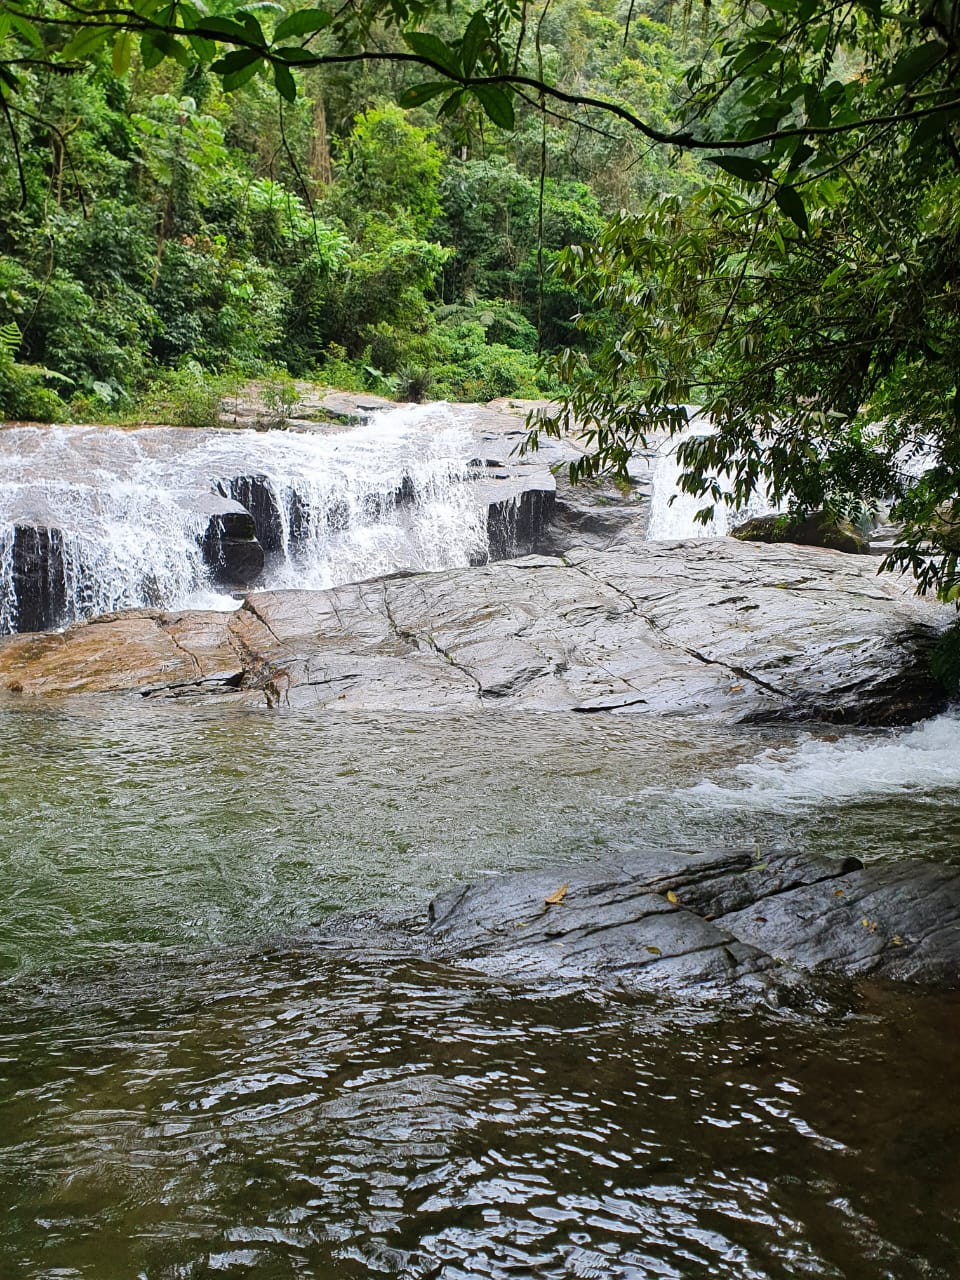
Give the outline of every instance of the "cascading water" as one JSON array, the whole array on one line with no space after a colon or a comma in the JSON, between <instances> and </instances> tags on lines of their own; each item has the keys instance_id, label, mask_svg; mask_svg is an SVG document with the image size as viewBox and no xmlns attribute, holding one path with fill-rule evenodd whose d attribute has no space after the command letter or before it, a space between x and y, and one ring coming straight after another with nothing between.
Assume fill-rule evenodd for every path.
<instances>
[{"instance_id":1,"label":"cascading water","mask_svg":"<svg viewBox=\"0 0 960 1280\"><path fill-rule=\"evenodd\" d=\"M712 518L705 524L695 521L695 514L709 504L709 499L696 497L680 491L678 482L681 469L676 454L681 441L692 436L709 434L713 429L707 420L694 417L685 432L662 441L651 464L652 495L647 537L652 540L676 540L727 536L731 528L753 517L770 514L776 510L766 493L756 493L744 507L734 509L722 503L715 504Z\"/></svg>"},{"instance_id":2,"label":"cascading water","mask_svg":"<svg viewBox=\"0 0 960 1280\"><path fill-rule=\"evenodd\" d=\"M403 569L422 570L464 565L486 553L487 511L470 482L473 436L440 405L378 413L358 428L330 433L225 431L209 433L161 428L126 431L79 427L13 428L0 432L0 633L18 630L17 559L46 557L44 571L54 574L60 622L130 607L233 607L234 599L216 591L201 549L217 501L233 497L255 510L268 563L259 586L317 589Z\"/></svg>"}]
</instances>

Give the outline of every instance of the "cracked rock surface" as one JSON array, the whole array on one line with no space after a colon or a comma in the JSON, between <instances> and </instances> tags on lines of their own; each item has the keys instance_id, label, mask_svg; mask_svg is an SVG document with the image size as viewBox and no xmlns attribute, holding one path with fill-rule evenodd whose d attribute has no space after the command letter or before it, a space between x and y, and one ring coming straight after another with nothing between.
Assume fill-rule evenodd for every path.
<instances>
[{"instance_id":1,"label":"cracked rock surface","mask_svg":"<svg viewBox=\"0 0 960 1280\"><path fill-rule=\"evenodd\" d=\"M876 575L876 561L815 548L747 544L721 539L676 543L645 543L637 521L603 546L578 545L561 557L543 555L432 574L399 575L317 592L266 592L249 595L236 613L133 611L69 627L64 633L11 636L0 641L0 689L23 694L134 692L153 697L226 698L264 705L420 712L481 706L513 709L651 712L660 715L702 715L732 721L816 719L848 723L903 723L938 710L942 698L927 669L927 654L952 612L912 596L910 585L891 575Z\"/></svg>"},{"instance_id":2,"label":"cracked rock surface","mask_svg":"<svg viewBox=\"0 0 960 1280\"><path fill-rule=\"evenodd\" d=\"M632 991L676 991L689 988L776 997L806 992L811 974L877 978L934 986L956 986L960 980L960 868L911 863L862 865L857 859L814 858L789 853L721 852L695 854L653 849L609 858L596 863L494 877L479 885L451 890L430 903L428 925L417 934L431 956L468 965L500 978L534 981L580 982Z\"/></svg>"}]
</instances>

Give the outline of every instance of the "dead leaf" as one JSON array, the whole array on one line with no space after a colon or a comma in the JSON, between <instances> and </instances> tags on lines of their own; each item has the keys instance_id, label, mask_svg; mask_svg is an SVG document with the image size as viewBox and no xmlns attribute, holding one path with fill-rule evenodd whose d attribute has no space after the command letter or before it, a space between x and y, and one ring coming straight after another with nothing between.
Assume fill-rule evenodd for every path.
<instances>
[{"instance_id":1,"label":"dead leaf","mask_svg":"<svg viewBox=\"0 0 960 1280\"><path fill-rule=\"evenodd\" d=\"M545 905L548 906L558 905L562 903L567 894L569 886L566 882L544 899Z\"/></svg>"},{"instance_id":2,"label":"dead leaf","mask_svg":"<svg viewBox=\"0 0 960 1280\"><path fill-rule=\"evenodd\" d=\"M738 692L743 691L744 686L741 684L736 684L729 687L729 692Z\"/></svg>"},{"instance_id":3,"label":"dead leaf","mask_svg":"<svg viewBox=\"0 0 960 1280\"><path fill-rule=\"evenodd\" d=\"M904 945L902 937L899 935L894 935L890 940L892 945L899 946Z\"/></svg>"},{"instance_id":4,"label":"dead leaf","mask_svg":"<svg viewBox=\"0 0 960 1280\"><path fill-rule=\"evenodd\" d=\"M645 950L649 953L656 956L660 956L662 954L661 949L655 946L650 945L645 947Z\"/></svg>"},{"instance_id":5,"label":"dead leaf","mask_svg":"<svg viewBox=\"0 0 960 1280\"><path fill-rule=\"evenodd\" d=\"M678 898L675 892L671 890L666 893L666 897L667 901L673 904L678 903Z\"/></svg>"}]
</instances>

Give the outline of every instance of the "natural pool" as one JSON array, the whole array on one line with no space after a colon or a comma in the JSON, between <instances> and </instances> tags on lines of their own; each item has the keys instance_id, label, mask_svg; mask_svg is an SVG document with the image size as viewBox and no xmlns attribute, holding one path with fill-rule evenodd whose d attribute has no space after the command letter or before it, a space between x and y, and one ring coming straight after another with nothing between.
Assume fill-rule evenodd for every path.
<instances>
[{"instance_id":1,"label":"natural pool","mask_svg":"<svg viewBox=\"0 0 960 1280\"><path fill-rule=\"evenodd\" d=\"M486 1277L761 1278L955 1278L960 1271L960 1116L956 1056L960 1000L863 987L853 1013L813 1019L493 988L472 974L383 954L345 958L311 945L310 928L333 910L421 905L437 888L494 871L587 857L630 844L792 844L816 851L950 859L960 857L960 721L950 716L901 733L726 729L624 716L404 717L282 714L101 699L38 707L12 702L0 709L0 1206L0 1276L104 1280L181 1278Z\"/></svg>"}]
</instances>

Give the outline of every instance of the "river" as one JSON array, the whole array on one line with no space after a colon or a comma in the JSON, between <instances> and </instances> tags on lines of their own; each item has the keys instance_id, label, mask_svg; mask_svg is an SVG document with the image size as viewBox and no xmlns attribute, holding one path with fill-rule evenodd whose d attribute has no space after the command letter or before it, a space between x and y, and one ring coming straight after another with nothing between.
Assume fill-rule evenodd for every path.
<instances>
[{"instance_id":1,"label":"river","mask_svg":"<svg viewBox=\"0 0 960 1280\"><path fill-rule=\"evenodd\" d=\"M523 715L439 717L308 715L98 699L34 706L13 700L0 707L0 976L0 1275L11 1280L147 1280L426 1277L794 1280L795 1276L955 1280L960 1262L960 1099L956 1086L957 995L923 995L862 984L844 1012L816 1017L495 986L468 972L365 947L352 954L318 945L316 927L334 911L420 910L430 894L459 880L644 844L793 846L862 856L960 859L960 720L950 715L903 732L733 729L631 716Z\"/></svg>"}]
</instances>

